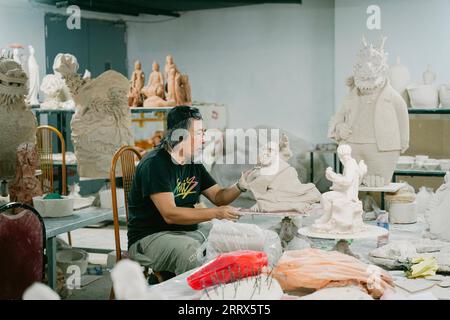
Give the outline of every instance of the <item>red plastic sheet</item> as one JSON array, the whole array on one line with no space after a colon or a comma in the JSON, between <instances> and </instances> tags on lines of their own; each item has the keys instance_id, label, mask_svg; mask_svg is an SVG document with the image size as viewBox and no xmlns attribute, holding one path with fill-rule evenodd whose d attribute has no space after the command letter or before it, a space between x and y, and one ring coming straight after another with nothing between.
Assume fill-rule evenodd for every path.
<instances>
[{"instance_id":1,"label":"red plastic sheet","mask_svg":"<svg viewBox=\"0 0 450 320\"><path fill-rule=\"evenodd\" d=\"M257 251L241 250L220 255L187 278L188 285L195 290L201 290L215 285L229 283L244 278L260 274L263 267L267 266L268 260L266 253Z\"/></svg>"}]
</instances>

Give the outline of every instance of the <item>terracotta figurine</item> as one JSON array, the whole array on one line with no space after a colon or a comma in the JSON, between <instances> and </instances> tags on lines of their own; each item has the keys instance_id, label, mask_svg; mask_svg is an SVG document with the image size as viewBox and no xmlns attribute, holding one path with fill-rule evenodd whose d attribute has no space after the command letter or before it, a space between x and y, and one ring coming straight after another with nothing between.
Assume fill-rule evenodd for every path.
<instances>
[{"instance_id":1,"label":"terracotta figurine","mask_svg":"<svg viewBox=\"0 0 450 320\"><path fill-rule=\"evenodd\" d=\"M21 202L32 205L32 198L43 194L40 181L36 177L35 173L39 166L39 159L35 144L31 143L21 143L17 149L17 154L16 175L9 188L11 201Z\"/></svg>"},{"instance_id":2,"label":"terracotta figurine","mask_svg":"<svg viewBox=\"0 0 450 320\"><path fill-rule=\"evenodd\" d=\"M143 106L142 105L141 91L144 86L145 80L145 75L142 69L142 65L141 65L140 61L136 61L135 64L135 69L132 75L131 84L131 86L128 95L128 106L133 107Z\"/></svg>"}]
</instances>

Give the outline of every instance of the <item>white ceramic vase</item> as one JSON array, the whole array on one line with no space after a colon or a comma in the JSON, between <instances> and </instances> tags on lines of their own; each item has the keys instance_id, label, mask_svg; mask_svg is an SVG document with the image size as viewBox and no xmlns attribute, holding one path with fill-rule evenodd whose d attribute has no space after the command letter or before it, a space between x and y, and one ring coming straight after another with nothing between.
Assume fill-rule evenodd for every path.
<instances>
[{"instance_id":1,"label":"white ceramic vase","mask_svg":"<svg viewBox=\"0 0 450 320\"><path fill-rule=\"evenodd\" d=\"M443 84L445 85L441 85L439 89L439 98L441 105L442 108L450 108L450 84Z\"/></svg>"},{"instance_id":2,"label":"white ceramic vase","mask_svg":"<svg viewBox=\"0 0 450 320\"><path fill-rule=\"evenodd\" d=\"M392 86L400 95L405 96L407 87L410 83L411 82L410 73L407 67L401 64L400 57L397 57L396 64L392 65L390 68L390 72L389 76L390 80L390 83Z\"/></svg>"}]
</instances>

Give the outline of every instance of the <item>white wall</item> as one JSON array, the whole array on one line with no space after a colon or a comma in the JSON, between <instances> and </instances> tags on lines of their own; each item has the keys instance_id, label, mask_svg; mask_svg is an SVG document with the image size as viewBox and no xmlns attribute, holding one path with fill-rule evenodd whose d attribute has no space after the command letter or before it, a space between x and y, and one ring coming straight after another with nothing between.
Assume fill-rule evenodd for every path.
<instances>
[{"instance_id":1,"label":"white wall","mask_svg":"<svg viewBox=\"0 0 450 320\"><path fill-rule=\"evenodd\" d=\"M388 36L385 48L389 55L390 64L395 63L396 57L400 56L403 64L409 68L412 80L421 81L423 72L426 68L427 64L431 64L433 69L438 74L438 83L450 83L450 0L442 0L336 0L335 21L335 100L338 106L347 92L344 82L345 77L351 74L352 66L361 44L361 38L364 33L368 39L378 43L381 34ZM379 5L381 9L381 31L369 31L366 26L366 10L368 6L373 4Z\"/></svg>"},{"instance_id":2,"label":"white wall","mask_svg":"<svg viewBox=\"0 0 450 320\"><path fill-rule=\"evenodd\" d=\"M158 60L163 71L166 54L172 54L177 65L182 72L189 75L194 100L223 103L229 107L229 125L233 128L254 126L260 124L266 124L286 129L310 141L319 142L325 139L327 123L333 111L334 101L334 0L305 0L302 5L262 5L214 10L188 12L180 18L158 23L128 23L128 48L129 70L133 71L133 61L138 58L143 64L144 71L148 75L153 60Z\"/></svg>"},{"instance_id":3,"label":"white wall","mask_svg":"<svg viewBox=\"0 0 450 320\"><path fill-rule=\"evenodd\" d=\"M19 43L25 46L27 48L23 52L24 56L28 56L28 45L33 45L35 49L35 55L40 68L41 76L45 71L45 37L44 16L44 12L25 1L12 1L0 0L0 48L7 48L10 43Z\"/></svg>"}]
</instances>

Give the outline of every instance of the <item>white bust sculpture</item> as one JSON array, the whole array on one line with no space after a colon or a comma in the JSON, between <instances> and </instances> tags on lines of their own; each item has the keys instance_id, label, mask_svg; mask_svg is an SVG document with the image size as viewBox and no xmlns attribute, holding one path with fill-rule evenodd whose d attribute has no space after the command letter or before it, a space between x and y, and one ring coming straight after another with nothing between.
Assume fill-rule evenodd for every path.
<instances>
[{"instance_id":1,"label":"white bust sculpture","mask_svg":"<svg viewBox=\"0 0 450 320\"><path fill-rule=\"evenodd\" d=\"M29 45L28 71L29 75L29 85L28 92L27 101L29 105L39 105L38 95L40 78L39 71L39 66L37 63L35 56L35 50L33 46Z\"/></svg>"},{"instance_id":2,"label":"white bust sculpture","mask_svg":"<svg viewBox=\"0 0 450 320\"><path fill-rule=\"evenodd\" d=\"M388 66L387 61L387 54L384 50L385 37L381 45L377 48L363 39L363 47L354 66L353 75L347 82L351 89L342 106L331 120L328 135L339 143L349 144L352 149L352 155L357 161L363 160L367 163L369 172L363 182L366 186L382 186L390 183L400 153L406 151L409 145L409 118L406 103L397 91L392 88L387 77Z\"/></svg>"},{"instance_id":3,"label":"white bust sculpture","mask_svg":"<svg viewBox=\"0 0 450 320\"><path fill-rule=\"evenodd\" d=\"M323 215L313 224L312 228L315 232L332 233L353 233L361 231L365 228L362 218L363 210L362 203L358 198L358 189L362 179L367 171L367 167L362 159L359 163L350 156L352 151L349 145L341 144L337 150L338 156L344 167L343 174L339 174L332 171L329 166L326 170L326 178L333 183L330 191L323 194L321 203L324 211Z\"/></svg>"}]
</instances>

